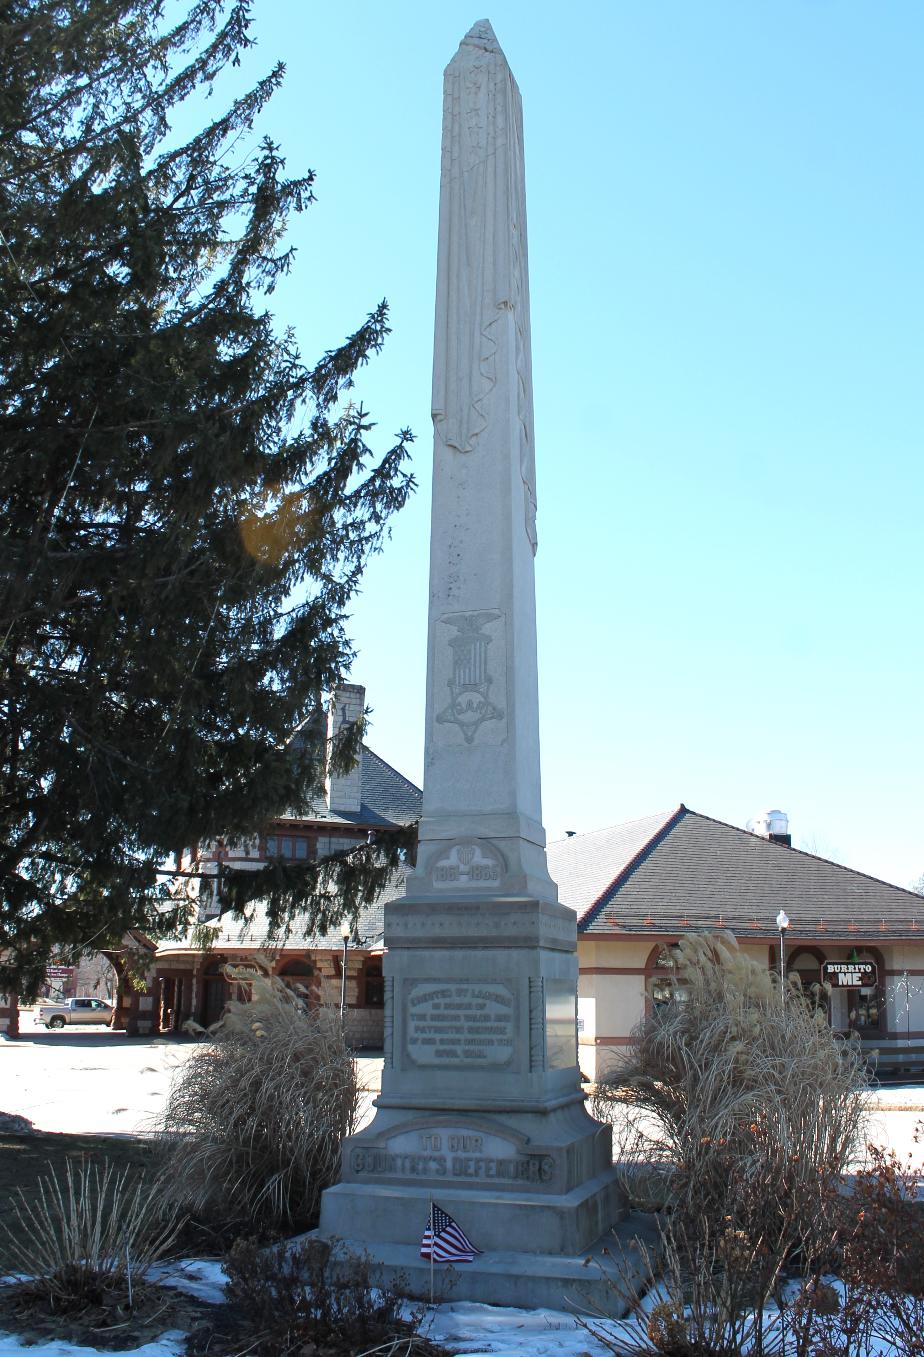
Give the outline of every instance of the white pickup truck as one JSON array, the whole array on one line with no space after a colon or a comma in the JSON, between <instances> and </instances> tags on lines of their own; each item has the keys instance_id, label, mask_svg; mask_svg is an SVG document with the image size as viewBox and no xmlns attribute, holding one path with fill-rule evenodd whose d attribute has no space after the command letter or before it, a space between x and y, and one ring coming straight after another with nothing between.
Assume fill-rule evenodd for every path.
<instances>
[{"instance_id":1,"label":"white pickup truck","mask_svg":"<svg viewBox=\"0 0 924 1357\"><path fill-rule=\"evenodd\" d=\"M51 1029L60 1029L68 1025L109 1024L114 1009L108 1002L93 998L73 998L61 1004L50 1005L46 1004L40 1005L36 1013L35 1022Z\"/></svg>"}]
</instances>

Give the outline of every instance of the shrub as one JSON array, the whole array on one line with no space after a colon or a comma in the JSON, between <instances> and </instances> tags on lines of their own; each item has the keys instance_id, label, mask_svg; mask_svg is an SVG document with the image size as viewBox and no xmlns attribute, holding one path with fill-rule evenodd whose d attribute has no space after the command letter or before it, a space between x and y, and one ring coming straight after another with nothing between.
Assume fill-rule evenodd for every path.
<instances>
[{"instance_id":1,"label":"shrub","mask_svg":"<svg viewBox=\"0 0 924 1357\"><path fill-rule=\"evenodd\" d=\"M663 1227L669 1304L692 1317L693 1327L675 1351L735 1352L748 1311L756 1311L755 1351L761 1351L764 1306L778 1290L784 1266L797 1261L804 1275L817 1278L834 1253L841 1176L862 1145L864 1072L858 1045L836 1038L822 1013L794 987L787 990L784 1004L777 976L741 953L733 936L718 934L687 936L679 943L674 1002L662 1006L636 1029L625 1063L597 1090L596 1115L623 1122L622 1151L629 1161L629 1178L644 1163L664 1175L668 1209Z\"/></svg>"},{"instance_id":2,"label":"shrub","mask_svg":"<svg viewBox=\"0 0 924 1357\"><path fill-rule=\"evenodd\" d=\"M854 1357L857 1353L882 1350L917 1357L924 1353L924 1203L919 1198L924 1169L913 1165L911 1155L903 1162L891 1151L869 1144L867 1165L856 1174L848 1195L842 1199L842 1223L839 1235L838 1264L841 1286L837 1301L826 1310L818 1302L818 1285L808 1284L793 1307L793 1325L797 1357L810 1354L826 1357Z\"/></svg>"},{"instance_id":3,"label":"shrub","mask_svg":"<svg viewBox=\"0 0 924 1357\"><path fill-rule=\"evenodd\" d=\"M302 996L291 991L258 960L255 971L226 967L227 979L252 988L251 1002L232 1001L221 1021L209 1033L210 1040L187 1061L171 1089L161 1127L168 1158L165 1180L170 1196L206 1220L246 1222L249 1229L279 1230L310 1225L317 1215L321 1192L339 1177L341 1140L354 1129L358 1098L355 1067L337 1016L325 1010L311 1012Z\"/></svg>"},{"instance_id":4,"label":"shrub","mask_svg":"<svg viewBox=\"0 0 924 1357\"><path fill-rule=\"evenodd\" d=\"M349 1357L374 1351L382 1357L437 1357L444 1351L416 1334L424 1308L404 1314L402 1296L393 1288L377 1283L368 1255L356 1255L331 1266L331 1245L320 1240L262 1250L251 1240L237 1240L223 1265L228 1277L225 1306L215 1321L192 1336L189 1346L191 1357L222 1351L244 1352L260 1357L286 1357L294 1352L306 1357Z\"/></svg>"},{"instance_id":5,"label":"shrub","mask_svg":"<svg viewBox=\"0 0 924 1357\"><path fill-rule=\"evenodd\" d=\"M18 1228L9 1237L6 1254L13 1268L29 1277L29 1291L43 1296L52 1310L65 1313L113 1299L130 1310L135 1288L140 1286L153 1263L165 1254L178 1233L176 1210L163 1209L161 1188L126 1168L119 1172L106 1160L101 1166L84 1162L76 1170L69 1161L62 1177L52 1171L39 1179L38 1198L28 1199L20 1189L10 1205Z\"/></svg>"},{"instance_id":6,"label":"shrub","mask_svg":"<svg viewBox=\"0 0 924 1357\"><path fill-rule=\"evenodd\" d=\"M750 1210L761 1210L761 1232L770 1248L797 1243L793 1230L800 1225L811 1235L812 1202L842 1173L861 1146L865 1112L858 1093L864 1086L862 1059L856 1044L836 1038L822 1013L791 988L783 1005L777 977L741 952L734 937L724 934L686 936L679 944L676 984L684 999L664 1005L636 1029L625 1063L597 1089L596 1114L611 1119L617 1109L625 1120L632 1161L657 1165L667 1175L671 1208L694 1223L705 1215L716 1232L728 1222L729 1204L747 1197Z\"/></svg>"}]
</instances>

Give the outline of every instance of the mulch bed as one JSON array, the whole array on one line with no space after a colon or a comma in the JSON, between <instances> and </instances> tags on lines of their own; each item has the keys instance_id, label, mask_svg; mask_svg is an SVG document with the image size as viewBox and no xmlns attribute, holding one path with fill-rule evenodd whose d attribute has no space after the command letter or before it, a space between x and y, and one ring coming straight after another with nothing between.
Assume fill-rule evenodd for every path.
<instances>
[{"instance_id":1,"label":"mulch bed","mask_svg":"<svg viewBox=\"0 0 924 1357\"><path fill-rule=\"evenodd\" d=\"M96 1303L64 1313L51 1309L47 1298L31 1284L0 1286L0 1329L16 1333L21 1340L29 1344L63 1341L93 1348L110 1350L133 1349L155 1340L168 1330L196 1331L207 1321L207 1312L214 1307L172 1288L144 1284L134 1287L132 1309L127 1306L127 1294L102 1296Z\"/></svg>"},{"instance_id":2,"label":"mulch bed","mask_svg":"<svg viewBox=\"0 0 924 1357\"><path fill-rule=\"evenodd\" d=\"M138 1347L171 1329L190 1331L202 1325L209 1306L174 1289L144 1283L134 1289L132 1309L127 1307L127 1295L103 1295L94 1303L67 1313L53 1312L46 1297L31 1283L0 1286L0 1329L14 1332L28 1344L62 1340L97 1348L121 1349ZM0 1127L0 1275L14 1268L9 1239L21 1236L22 1228L13 1210L13 1201L20 1201L19 1190L28 1202L38 1199L40 1179L55 1170L61 1180L67 1162L77 1169L85 1160L100 1165L107 1159L118 1169L150 1167L154 1148L150 1141L140 1138L83 1134L57 1134L31 1131L28 1127L11 1129L14 1119L5 1117Z\"/></svg>"}]
</instances>

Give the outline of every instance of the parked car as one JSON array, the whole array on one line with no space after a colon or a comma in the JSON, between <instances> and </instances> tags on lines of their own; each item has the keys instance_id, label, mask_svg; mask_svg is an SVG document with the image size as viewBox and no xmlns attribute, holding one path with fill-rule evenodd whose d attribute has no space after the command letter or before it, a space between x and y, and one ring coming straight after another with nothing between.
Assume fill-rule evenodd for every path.
<instances>
[{"instance_id":1,"label":"parked car","mask_svg":"<svg viewBox=\"0 0 924 1357\"><path fill-rule=\"evenodd\" d=\"M38 1007L35 1021L51 1029L60 1029L68 1025L108 1025L112 1017L113 1007L107 1002L94 998L73 998L60 1004L43 1004Z\"/></svg>"}]
</instances>

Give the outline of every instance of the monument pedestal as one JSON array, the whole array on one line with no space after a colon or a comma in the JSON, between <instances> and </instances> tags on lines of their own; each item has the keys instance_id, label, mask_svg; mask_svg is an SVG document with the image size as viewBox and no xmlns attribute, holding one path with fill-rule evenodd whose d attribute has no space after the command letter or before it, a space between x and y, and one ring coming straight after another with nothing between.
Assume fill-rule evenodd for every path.
<instances>
[{"instance_id":1,"label":"monument pedestal","mask_svg":"<svg viewBox=\"0 0 924 1357\"><path fill-rule=\"evenodd\" d=\"M551 1289L542 1304L561 1305L557 1289L620 1218L624 1210L612 1163L610 1127L595 1122L586 1112L577 1069L575 912L547 900L486 898L478 899L404 899L386 910L385 1061L374 1121L344 1144L342 1181L323 1195L320 1232L367 1252L380 1264L399 1257L406 1273L409 1259L421 1264L429 1296L429 1268L417 1254L433 1200L450 1214L484 1257L457 1269L472 1281L466 1295L493 1303L513 1304L505 1270L496 1264L500 1255L524 1255L520 1268L548 1278Z\"/></svg>"}]
</instances>

